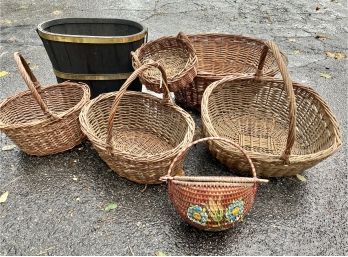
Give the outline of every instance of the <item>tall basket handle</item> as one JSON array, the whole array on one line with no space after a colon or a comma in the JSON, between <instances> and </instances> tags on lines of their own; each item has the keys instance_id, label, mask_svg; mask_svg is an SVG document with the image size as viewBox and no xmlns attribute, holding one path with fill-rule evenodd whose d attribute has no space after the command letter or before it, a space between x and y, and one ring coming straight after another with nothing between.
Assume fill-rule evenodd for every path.
<instances>
[{"instance_id":1,"label":"tall basket handle","mask_svg":"<svg viewBox=\"0 0 348 257\"><path fill-rule=\"evenodd\" d=\"M39 93L38 92L38 88L39 90L41 86L40 84L33 73L32 72L28 64L24 58L19 52L15 52L14 54L14 58L16 62L19 72L25 82L32 94L34 98L39 105L42 111L46 114L55 119L59 119L59 117L54 114L49 110L47 105L43 100Z\"/></svg>"},{"instance_id":2,"label":"tall basket handle","mask_svg":"<svg viewBox=\"0 0 348 257\"><path fill-rule=\"evenodd\" d=\"M152 62L152 63L145 64L143 65L132 73L125 82L119 90L116 95L109 114L108 123L107 137L106 141L107 147L108 152L111 153L112 151L112 145L111 143L112 139L113 121L115 116L122 97L125 93L132 82L133 81L145 70L154 67L159 69L161 73L161 80L160 84L162 84L165 90L163 90L163 101L162 101L164 105L169 105L173 104L173 102L170 96L170 92L168 88L167 79L167 77L164 68L160 64L156 62Z\"/></svg>"},{"instance_id":3,"label":"tall basket handle","mask_svg":"<svg viewBox=\"0 0 348 257\"><path fill-rule=\"evenodd\" d=\"M286 92L288 97L289 107L289 127L287 140L285 149L280 158L286 162L284 163L289 163L289 158L291 154L291 150L294 144L296 135L296 101L292 83L288 70L284 62L280 51L278 46L274 42L269 41L265 42L266 46L263 49L260 59L257 72L256 71L255 77L258 78L262 75L265 62L268 50L271 50L273 54L278 65L280 72L284 82Z\"/></svg>"},{"instance_id":4,"label":"tall basket handle","mask_svg":"<svg viewBox=\"0 0 348 257\"><path fill-rule=\"evenodd\" d=\"M164 177L161 178L161 180L168 180L173 179L172 175L172 171L175 166L181 161L184 159L189 148L199 143L207 141L215 141L213 140L224 142L229 144L235 147L241 151L247 160L251 168L252 175L254 183L255 182L265 182L269 181L267 180L258 179L256 173L255 167L251 159L247 153L241 146L234 142L226 138L218 137L207 137L195 141L189 144L188 144L183 148L180 151L174 159L171 164L168 170L168 174ZM231 182L231 180L227 177L221 177L218 182Z\"/></svg>"}]
</instances>

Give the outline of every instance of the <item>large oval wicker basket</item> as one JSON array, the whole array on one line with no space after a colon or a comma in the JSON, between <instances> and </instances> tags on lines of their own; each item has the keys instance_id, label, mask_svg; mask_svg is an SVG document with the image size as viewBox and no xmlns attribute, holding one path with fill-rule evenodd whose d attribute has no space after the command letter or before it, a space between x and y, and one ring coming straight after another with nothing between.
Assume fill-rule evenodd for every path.
<instances>
[{"instance_id":1,"label":"large oval wicker basket","mask_svg":"<svg viewBox=\"0 0 348 257\"><path fill-rule=\"evenodd\" d=\"M14 57L22 77L29 88L29 91L22 92L15 95L4 100L0 103L0 130L4 132L20 149L30 155L43 156L58 153L72 148L81 143L85 137L81 130L78 117L81 110L85 103L89 101L90 95L89 87L86 84L66 82L52 85L42 88L23 57L19 53L15 53Z\"/></svg>"},{"instance_id":2,"label":"large oval wicker basket","mask_svg":"<svg viewBox=\"0 0 348 257\"><path fill-rule=\"evenodd\" d=\"M202 230L217 231L225 230L232 227L238 222L242 221L245 215L247 215L252 207L257 189L257 184L261 182L269 182L266 180L257 178L254 165L245 150L235 143L230 140L218 137L210 137L197 140L182 149L172 163L168 171L168 175L160 179L168 182L168 190L169 196L176 210L182 219L189 224ZM202 177L192 176L173 176L172 170L181 167L188 150L194 145L206 141L217 141L225 143L241 152L249 166L249 171L251 168L252 177L220 177L206 176Z\"/></svg>"},{"instance_id":3,"label":"large oval wicker basket","mask_svg":"<svg viewBox=\"0 0 348 257\"><path fill-rule=\"evenodd\" d=\"M228 138L238 143L247 150L257 169L259 176L269 177L278 176L290 176L301 173L333 154L342 145L340 129L335 117L323 99L312 88L291 81L286 66L283 61L278 47L273 42L268 42L261 59L257 75L232 76L213 83L205 91L202 101L202 120L205 136L219 136ZM210 151L223 163L230 167L239 170L246 171L247 163L243 160L243 156L228 145L218 142L211 144ZM261 76L266 54L269 48L277 60L283 80Z\"/></svg>"},{"instance_id":4,"label":"large oval wicker basket","mask_svg":"<svg viewBox=\"0 0 348 257\"><path fill-rule=\"evenodd\" d=\"M185 87L192 82L197 73L197 58L193 47L185 34L179 33L176 37L172 36L162 37L156 40L146 43L132 53L133 59L133 67L136 69L147 63L150 63L154 61L161 63L167 74L169 90L173 92L177 91ZM161 94L163 89L159 87L161 76L160 72L156 68L151 68L140 74L140 80L148 89Z\"/></svg>"},{"instance_id":5,"label":"large oval wicker basket","mask_svg":"<svg viewBox=\"0 0 348 257\"><path fill-rule=\"evenodd\" d=\"M198 59L198 73L194 80L183 89L175 92L175 99L178 104L186 108L191 108L200 111L201 101L205 89L212 83L229 75L238 74L255 74L261 54L265 45L263 41L259 39L236 35L226 34L209 33L203 34L187 35L194 48ZM276 75L279 71L277 64L272 53L268 53L264 65L264 75L271 76ZM286 58L283 54L283 59L287 62Z\"/></svg>"},{"instance_id":6,"label":"large oval wicker basket","mask_svg":"<svg viewBox=\"0 0 348 257\"><path fill-rule=\"evenodd\" d=\"M102 159L107 163L109 167L121 176L138 183L147 184L152 184L161 183L159 178L166 174L170 164L177 154L184 146L192 141L194 132L194 122L191 116L171 101L167 85L167 80L163 69L158 63L152 63L144 65L135 71L127 80L118 92L103 94L92 100L83 109L80 116L80 120L83 131L92 143ZM163 77L163 81L162 85L165 89L163 99L144 93L138 92L126 91L131 82L140 74L150 68L158 68L161 72Z\"/></svg>"}]
</instances>

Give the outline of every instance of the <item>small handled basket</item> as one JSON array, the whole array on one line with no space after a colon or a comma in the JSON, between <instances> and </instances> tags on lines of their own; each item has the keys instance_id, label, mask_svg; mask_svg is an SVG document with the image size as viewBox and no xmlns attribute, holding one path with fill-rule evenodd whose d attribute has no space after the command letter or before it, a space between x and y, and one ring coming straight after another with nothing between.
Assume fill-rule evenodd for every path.
<instances>
[{"instance_id":1,"label":"small handled basket","mask_svg":"<svg viewBox=\"0 0 348 257\"><path fill-rule=\"evenodd\" d=\"M228 139L217 137L208 137L193 142L182 149L170 165L167 176L160 178L166 182L167 180L169 196L176 210L183 220L189 224L199 229L213 231L218 231L225 230L233 226L247 215L252 207L255 197L258 183L263 182L268 182L268 180L257 178L254 165L247 153L237 144ZM173 170L178 166L182 166L183 161L189 148L196 144L206 141L218 141L223 142L239 150L246 160L252 173L252 178L244 177L220 177L206 176L202 177L192 176L172 176Z\"/></svg>"},{"instance_id":2,"label":"small handled basket","mask_svg":"<svg viewBox=\"0 0 348 257\"><path fill-rule=\"evenodd\" d=\"M185 87L192 82L197 73L197 59L194 48L186 36L180 32L176 37L172 36L162 37L156 40L144 44L134 52L132 54L132 60L134 69L137 69L144 64L150 63L155 61L161 63L163 66L167 75L169 90L173 92L177 91ZM141 81L148 89L157 93L162 93L163 89L159 87L161 76L160 72L157 69L153 68L145 71L139 75Z\"/></svg>"},{"instance_id":3,"label":"small handled basket","mask_svg":"<svg viewBox=\"0 0 348 257\"><path fill-rule=\"evenodd\" d=\"M203 129L206 136L219 136L228 138L240 144L248 153L255 164L259 176L269 177L288 176L299 174L335 153L342 143L340 129L335 117L329 107L321 97L311 88L291 80L278 48L274 42L267 42L261 57L258 70L255 75L235 76L227 77L212 84L205 91L202 101L202 117ZM224 164L233 169L234 168L246 172L246 163L243 156L228 145L220 143L213 143L210 147L211 153ZM268 50L272 51L277 61L283 80L274 78L261 76Z\"/></svg>"},{"instance_id":4,"label":"small handled basket","mask_svg":"<svg viewBox=\"0 0 348 257\"><path fill-rule=\"evenodd\" d=\"M205 89L212 83L218 80L222 79L226 76L236 74L254 74L257 69L259 60L263 49L265 45L263 41L258 39L237 35L214 33L209 33L205 34L201 34L187 35L194 48L198 59L198 72L192 83L188 84L184 89L175 92L175 101L181 106L193 109L200 111L201 101ZM273 76L277 74L279 70L273 54L269 52L266 57L264 68L264 75ZM282 58L287 62L286 56L282 55Z\"/></svg>"},{"instance_id":5,"label":"small handled basket","mask_svg":"<svg viewBox=\"0 0 348 257\"><path fill-rule=\"evenodd\" d=\"M30 91L21 92L0 102L0 130L4 132L21 150L30 155L43 156L62 152L72 148L82 142L85 137L81 130L78 117L81 109L90 99L90 93L89 88L86 84L67 82L52 85L42 88L40 84L30 69L26 61L17 51L14 55L19 71Z\"/></svg>"},{"instance_id":6,"label":"small handled basket","mask_svg":"<svg viewBox=\"0 0 348 257\"><path fill-rule=\"evenodd\" d=\"M156 184L162 182L158 179L166 173L170 164L177 154L184 146L192 141L194 132L194 122L191 116L172 102L167 86L167 79L163 68L157 62L144 65L135 71L126 81L118 92L103 94L92 100L83 109L80 116L80 120L82 129L92 143L102 159L107 163L109 167L119 175L137 183L148 184ZM138 92L126 91L131 82L140 74L150 68L156 68L160 70L163 78L163 83L161 83L164 88L163 100L149 94Z\"/></svg>"}]
</instances>

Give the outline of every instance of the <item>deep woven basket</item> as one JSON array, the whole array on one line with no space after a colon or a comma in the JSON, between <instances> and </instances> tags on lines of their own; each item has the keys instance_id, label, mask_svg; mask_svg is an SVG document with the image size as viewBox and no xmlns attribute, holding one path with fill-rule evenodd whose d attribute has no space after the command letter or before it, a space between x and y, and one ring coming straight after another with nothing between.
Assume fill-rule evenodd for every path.
<instances>
[{"instance_id":1,"label":"deep woven basket","mask_svg":"<svg viewBox=\"0 0 348 257\"><path fill-rule=\"evenodd\" d=\"M194 132L194 122L191 116L179 107L176 106L170 98L169 92L166 84L167 80L163 69L158 63L153 63L144 65L133 73L127 80L118 92L103 94L92 100L83 109L80 116L80 120L83 131L92 143L102 159L106 162L111 169L121 176L138 183L147 184L152 184L161 183L159 178L166 174L170 164L177 154L184 146L192 141ZM149 94L138 92L126 91L131 82L140 74L144 71L153 67L157 68L161 71L163 78L162 86L166 89L163 95L163 99L158 98Z\"/></svg>"},{"instance_id":2,"label":"deep woven basket","mask_svg":"<svg viewBox=\"0 0 348 257\"><path fill-rule=\"evenodd\" d=\"M58 153L72 148L82 142L85 137L81 130L78 117L81 110L85 103L89 101L90 95L89 87L86 84L66 82L52 85L42 88L23 57L19 53L15 53L14 57L20 73L28 87L30 91L21 92L4 100L0 103L0 130L6 134L21 150L30 155L43 156Z\"/></svg>"},{"instance_id":3,"label":"deep woven basket","mask_svg":"<svg viewBox=\"0 0 348 257\"><path fill-rule=\"evenodd\" d=\"M212 83L223 78L228 75L238 74L253 74L256 72L262 51L265 46L264 41L257 39L243 36L227 34L218 34L211 33L207 34L187 35L195 49L198 60L198 73L194 80L183 89L175 92L175 99L178 104L186 108L195 109L200 112L201 100L205 89ZM277 64L272 53L268 53L264 65L264 75L271 76L276 75L279 71ZM283 59L287 62L286 58L283 54Z\"/></svg>"},{"instance_id":4,"label":"deep woven basket","mask_svg":"<svg viewBox=\"0 0 348 257\"><path fill-rule=\"evenodd\" d=\"M247 75L238 77L232 76L213 83L205 91L202 101L202 117L203 129L206 136L219 136L228 138L238 143L247 150L255 165L259 176L269 177L284 176L290 176L301 173L333 154L342 144L340 128L333 113L321 97L312 88L291 81L286 66L283 61L278 47L273 42L267 42L268 47L264 49L258 70L257 75ZM246 171L247 163L243 160L243 156L228 145L218 142L211 144L210 149L213 155L228 167ZM272 51L278 63L283 80L262 76L262 70L268 48Z\"/></svg>"},{"instance_id":5,"label":"deep woven basket","mask_svg":"<svg viewBox=\"0 0 348 257\"><path fill-rule=\"evenodd\" d=\"M248 154L237 144L227 139L216 137L210 137L197 140L182 149L172 163L168 171L168 175L160 179L168 182L168 190L169 196L176 210L182 219L189 224L199 229L213 231L220 231L230 228L240 221L249 213L254 201L258 183L263 182L268 182L268 180L258 179L256 176L255 168ZM172 176L172 170L178 167L182 167L184 159L189 148L196 144L205 141L218 141L223 142L240 151L251 169L252 178L242 177L220 177L206 176L202 177L192 176Z\"/></svg>"},{"instance_id":6,"label":"deep woven basket","mask_svg":"<svg viewBox=\"0 0 348 257\"><path fill-rule=\"evenodd\" d=\"M179 33L176 37L172 36L162 37L156 40L146 43L132 53L132 57L133 67L136 69L140 67L144 64L150 63L155 61L160 63L164 68L167 75L169 90L173 92L177 91L185 87L192 82L197 73L197 59L194 48L188 39L183 33ZM161 76L160 72L156 68L151 68L139 75L140 81L150 90L161 94L163 89L159 87Z\"/></svg>"}]
</instances>

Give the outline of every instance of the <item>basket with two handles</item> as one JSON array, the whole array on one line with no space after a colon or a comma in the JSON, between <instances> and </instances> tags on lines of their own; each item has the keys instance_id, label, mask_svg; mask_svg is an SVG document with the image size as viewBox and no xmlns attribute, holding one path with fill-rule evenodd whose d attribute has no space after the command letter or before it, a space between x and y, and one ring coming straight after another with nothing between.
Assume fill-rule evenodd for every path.
<instances>
[{"instance_id":1,"label":"basket with two handles","mask_svg":"<svg viewBox=\"0 0 348 257\"><path fill-rule=\"evenodd\" d=\"M139 48L134 52L132 52L132 61L134 69L138 69L144 64L150 63L155 61L161 63L165 70L167 75L168 87L171 92L175 92L186 87L190 83L192 82L197 73L197 58L195 50L186 35L181 32L175 37L173 36L166 36L146 43ZM154 68L150 68L139 74L140 80L148 89L161 94L163 89L159 86L161 78L160 72Z\"/></svg>"},{"instance_id":2,"label":"basket with two handles","mask_svg":"<svg viewBox=\"0 0 348 257\"><path fill-rule=\"evenodd\" d=\"M195 50L198 61L197 75L192 82L182 89L175 92L175 101L181 106L193 109L200 111L201 101L205 89L212 83L229 75L238 74L252 74L256 71L263 47L265 46L264 41L255 38L238 35L225 34L219 33L205 33L203 34L193 34L187 35ZM271 76L276 75L279 71L276 60L270 51L266 57L264 67L264 75ZM285 62L287 62L285 55L281 55Z\"/></svg>"}]
</instances>

